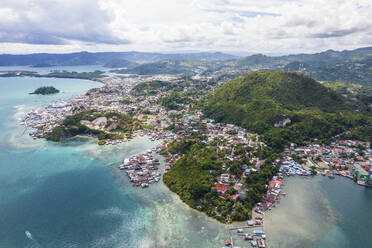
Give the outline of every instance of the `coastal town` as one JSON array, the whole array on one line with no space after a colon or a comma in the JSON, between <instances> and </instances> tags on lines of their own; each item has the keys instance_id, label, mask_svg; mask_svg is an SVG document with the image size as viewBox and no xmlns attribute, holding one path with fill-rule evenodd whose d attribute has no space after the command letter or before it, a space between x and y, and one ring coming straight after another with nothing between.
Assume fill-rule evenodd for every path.
<instances>
[{"instance_id":1,"label":"coastal town","mask_svg":"<svg viewBox=\"0 0 372 248\"><path fill-rule=\"evenodd\" d=\"M262 0L175 0L0 0L0 236L0 248L288 248L371 248L372 184L372 0Z\"/></svg>"},{"instance_id":2,"label":"coastal town","mask_svg":"<svg viewBox=\"0 0 372 248\"><path fill-rule=\"evenodd\" d=\"M178 101L171 107L164 103L163 99L171 96L172 92L161 89L150 94L148 89L141 92L133 92L136 86L154 81L161 81L170 84L179 84L184 79L173 76L165 75L161 76L120 78L112 76L98 79L104 87L90 90L86 95L76 97L70 101L58 102L41 109L37 109L27 113L21 124L31 129L30 135L35 138L43 138L68 117L85 110L94 110L100 112L114 111L136 117L148 128L131 132L131 137L147 135L151 140L160 140L164 142L156 148L144 154L138 154L132 157L124 158L118 169L125 172L133 186L145 189L155 183L159 182L163 176L159 169L162 165L166 175L178 161L184 156L181 151L173 148L191 138L194 143L199 143L208 148L215 150L221 164L220 168L211 170L210 174L214 176L214 186L213 191L221 204L208 214L225 223L232 223L235 219L230 215L238 210L251 192L246 185L247 178L258 175L265 166L267 158L263 155L266 145L261 140L259 135L232 124L222 124L205 117L203 113L188 101ZM231 232L235 232L242 239L247 241L253 247L267 247L265 233L263 229L265 212L273 209L286 194L281 188L286 177L297 176L312 176L316 174L327 176L332 179L336 176L341 176L349 178L364 186L371 186L372 158L372 151L368 142L345 140L335 141L328 145L319 143L315 141L302 145L291 144L274 160L270 162L272 167L277 171L266 185L266 192L255 205L252 212L247 212L243 219L249 219L243 227L229 229L230 237L225 242L226 247L235 247ZM109 139L104 140L105 145L114 145L131 140L124 138L115 140ZM100 129L92 124L99 122L98 118L90 122L81 120L81 124L93 129ZM188 93L195 89L192 85L182 88L182 93ZM154 153L163 156L165 163L161 165L158 158L154 158ZM207 207L196 204L195 208L201 210ZM212 78L197 78L202 81L214 80ZM197 101L198 96L191 96L191 102ZM225 210L224 205L229 205L231 209Z\"/></svg>"}]
</instances>

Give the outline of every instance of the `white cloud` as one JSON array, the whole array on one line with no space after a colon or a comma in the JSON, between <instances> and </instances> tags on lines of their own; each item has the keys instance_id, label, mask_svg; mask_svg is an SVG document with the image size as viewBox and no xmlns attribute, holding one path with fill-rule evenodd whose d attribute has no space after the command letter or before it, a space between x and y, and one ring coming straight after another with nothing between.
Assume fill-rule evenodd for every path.
<instances>
[{"instance_id":1,"label":"white cloud","mask_svg":"<svg viewBox=\"0 0 372 248\"><path fill-rule=\"evenodd\" d=\"M16 42L32 44L65 44L72 40L96 43L113 43L111 44L125 43L125 38L115 37L109 25L115 17L111 15L109 11L101 8L96 0L37 0L14 1L2 0L0 8L1 17L0 28L0 41L5 42Z\"/></svg>"},{"instance_id":2,"label":"white cloud","mask_svg":"<svg viewBox=\"0 0 372 248\"><path fill-rule=\"evenodd\" d=\"M205 50L242 51L272 53L310 52L328 49L349 49L364 46L372 45L372 7L369 0L246 0L84 0L31 0L17 1L3 0L0 9L0 43L0 52L71 51L82 50L99 51L110 50L114 51L125 50L158 51L183 50ZM29 45L18 45L23 42Z\"/></svg>"}]
</instances>

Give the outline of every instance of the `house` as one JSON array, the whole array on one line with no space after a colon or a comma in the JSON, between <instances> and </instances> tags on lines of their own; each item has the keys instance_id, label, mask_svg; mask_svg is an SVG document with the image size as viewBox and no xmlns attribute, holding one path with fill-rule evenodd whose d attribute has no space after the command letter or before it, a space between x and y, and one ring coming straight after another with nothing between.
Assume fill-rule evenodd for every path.
<instances>
[{"instance_id":1,"label":"house","mask_svg":"<svg viewBox=\"0 0 372 248\"><path fill-rule=\"evenodd\" d=\"M216 186L215 184L216 191L223 194L231 187L227 185L221 185L217 184Z\"/></svg>"},{"instance_id":2,"label":"house","mask_svg":"<svg viewBox=\"0 0 372 248\"><path fill-rule=\"evenodd\" d=\"M224 183L228 183L230 179L230 174L228 173L223 173L225 174L221 174L220 179L221 182Z\"/></svg>"}]
</instances>

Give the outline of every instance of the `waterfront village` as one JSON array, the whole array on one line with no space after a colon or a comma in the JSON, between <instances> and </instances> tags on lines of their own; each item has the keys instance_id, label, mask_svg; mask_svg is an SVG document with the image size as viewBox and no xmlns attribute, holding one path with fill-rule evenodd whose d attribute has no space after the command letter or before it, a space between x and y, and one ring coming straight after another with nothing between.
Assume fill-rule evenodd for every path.
<instances>
[{"instance_id":1,"label":"waterfront village","mask_svg":"<svg viewBox=\"0 0 372 248\"><path fill-rule=\"evenodd\" d=\"M119 78L113 76L97 79L103 83L103 87L91 90L85 95L76 97L70 101L58 102L41 109L37 109L28 113L22 121L23 125L32 130L30 135L35 138L45 137L49 133L66 118L84 110L113 111L134 116L148 127L142 130L132 131L132 137L147 135L153 140L163 140L163 143L147 153L135 155L129 158L124 158L118 168L126 173L133 186L147 188L150 184L159 182L162 176L159 170L161 164L158 158L153 155L154 151L163 156L165 162L164 169L166 174L182 157L182 153L173 147L183 142L187 139L194 139L208 147L215 149L221 161L221 168L210 172L215 176L214 187L220 201L232 202L230 214L239 206L239 202L245 199L250 192L245 186L246 179L252 174L259 173L265 162L260 153L266 145L260 141L260 135L248 132L244 129L231 124L217 123L213 120L204 117L202 112L197 109L191 109L188 103L179 103L178 108L168 109L159 103L160 99L169 95L168 91L160 91L152 95L136 95L132 94L133 87L141 83L158 80L167 82L176 83L183 79L174 76L158 75L160 76ZM327 145L310 142L303 146L292 144L285 148L284 152L271 163L278 170L266 186L267 192L260 200L249 215L251 219L243 226L229 229L230 238L225 241L225 245L229 247L234 246L232 231L246 240L254 247L265 247L264 218L265 211L271 211L285 194L282 189L284 177L293 176L310 176L318 173L332 179L336 176L342 176L355 180L359 185L369 186L372 168L372 151L369 143L360 141L340 140ZM224 208L216 207L213 214L228 223L233 220L229 215L224 214ZM111 145L127 141L127 138L113 140L109 139L104 140L104 144ZM100 121L93 120L89 123L89 129L102 129ZM199 78L198 80L210 81L210 78ZM185 87L182 92L188 92L189 88ZM198 204L196 209L203 209ZM239 161L237 169L235 161ZM88 124L82 120L81 124ZM105 124L110 120L103 120Z\"/></svg>"}]
</instances>

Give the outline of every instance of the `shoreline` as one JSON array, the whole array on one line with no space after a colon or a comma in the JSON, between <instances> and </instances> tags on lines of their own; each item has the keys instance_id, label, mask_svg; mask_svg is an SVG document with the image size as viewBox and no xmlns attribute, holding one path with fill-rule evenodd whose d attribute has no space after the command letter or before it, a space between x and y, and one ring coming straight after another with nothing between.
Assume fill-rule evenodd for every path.
<instances>
[{"instance_id":1,"label":"shoreline","mask_svg":"<svg viewBox=\"0 0 372 248\"><path fill-rule=\"evenodd\" d=\"M214 224L218 224L221 227L225 227L223 228L228 229L230 224L230 226L238 225L240 223L246 223L246 221L238 222L233 222L229 224L222 223L212 217L210 217L205 213L191 207L187 204L181 200L180 196L176 193L170 190L163 180L161 180L164 185L167 189L167 195L170 192L177 195L179 202L180 202L190 210L194 210L191 212L194 212L202 215L205 219L206 216L209 222L211 219ZM89 136L83 135L76 135L75 137L88 139L97 140L97 138ZM72 78L64 78L67 79L71 79L86 80L94 82L99 82L103 84L105 84L104 83L100 81L96 81L88 79ZM256 207L252 208L252 220L253 218L253 209ZM40 78L38 77L30 77L33 78ZM49 78L51 77L47 77L45 78ZM61 78L57 78L55 79L59 79ZM299 176L295 176L296 178ZM256 228L260 228L262 227L258 227ZM137 137L132 137L134 138L138 137L136 136ZM320 176L320 175L321 174L317 175ZM265 211L264 214L266 214ZM164 167L164 162L163 165ZM285 179L287 178L286 176Z\"/></svg>"}]
</instances>

